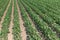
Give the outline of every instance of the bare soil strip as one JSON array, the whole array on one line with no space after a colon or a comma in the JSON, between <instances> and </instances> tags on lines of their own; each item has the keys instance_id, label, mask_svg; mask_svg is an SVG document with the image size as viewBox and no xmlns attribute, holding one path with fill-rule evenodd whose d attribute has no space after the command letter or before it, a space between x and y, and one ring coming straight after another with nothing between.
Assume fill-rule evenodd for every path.
<instances>
[{"instance_id":1,"label":"bare soil strip","mask_svg":"<svg viewBox=\"0 0 60 40\"><path fill-rule=\"evenodd\" d=\"M12 3L12 11L11 16L11 20L9 28L8 39L9 40L13 40L13 35L12 33L13 29L12 31L13 26L13 22L14 16L13 18L14 8L14 1L12 1L13 5Z\"/></svg>"},{"instance_id":2,"label":"bare soil strip","mask_svg":"<svg viewBox=\"0 0 60 40\"><path fill-rule=\"evenodd\" d=\"M22 40L26 40L27 36L25 28L23 24L24 24L23 19L22 21L21 13L19 9L17 1L16 2L17 7L19 16L20 25L21 33Z\"/></svg>"},{"instance_id":3,"label":"bare soil strip","mask_svg":"<svg viewBox=\"0 0 60 40\"><path fill-rule=\"evenodd\" d=\"M11 2L11 0L10 1L7 7L6 8L5 12L4 13L0 22L0 31L2 27L2 24L6 15L7 12Z\"/></svg>"}]
</instances>

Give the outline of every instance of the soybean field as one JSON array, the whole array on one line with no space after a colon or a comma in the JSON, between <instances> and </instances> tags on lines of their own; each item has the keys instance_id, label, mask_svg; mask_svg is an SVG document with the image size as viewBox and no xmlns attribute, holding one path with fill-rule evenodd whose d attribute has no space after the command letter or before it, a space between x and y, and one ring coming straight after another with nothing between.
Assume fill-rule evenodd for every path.
<instances>
[{"instance_id":1,"label":"soybean field","mask_svg":"<svg viewBox=\"0 0 60 40\"><path fill-rule=\"evenodd\" d=\"M60 40L60 0L0 0L0 40Z\"/></svg>"}]
</instances>

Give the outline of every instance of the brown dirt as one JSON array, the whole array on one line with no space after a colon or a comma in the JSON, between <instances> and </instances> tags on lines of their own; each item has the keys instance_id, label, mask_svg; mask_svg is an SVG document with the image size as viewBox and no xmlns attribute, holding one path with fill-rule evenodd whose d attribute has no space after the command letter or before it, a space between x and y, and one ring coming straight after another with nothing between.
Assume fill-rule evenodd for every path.
<instances>
[{"instance_id":1,"label":"brown dirt","mask_svg":"<svg viewBox=\"0 0 60 40\"><path fill-rule=\"evenodd\" d=\"M26 40L27 36L25 28L23 25L23 23L24 23L22 19L20 10L19 9L17 1L16 2L16 3L18 11L20 23L21 34L22 40Z\"/></svg>"},{"instance_id":2,"label":"brown dirt","mask_svg":"<svg viewBox=\"0 0 60 40\"><path fill-rule=\"evenodd\" d=\"M11 19L10 25L9 29L8 40L13 40L12 28L13 28L13 22L14 16L13 18L14 8L14 1L11 2L13 3L12 8Z\"/></svg>"},{"instance_id":3,"label":"brown dirt","mask_svg":"<svg viewBox=\"0 0 60 40\"><path fill-rule=\"evenodd\" d=\"M11 0L10 1L7 7L6 8L5 12L4 13L0 22L0 31L2 27L2 24L6 15L7 12L11 2Z\"/></svg>"}]
</instances>

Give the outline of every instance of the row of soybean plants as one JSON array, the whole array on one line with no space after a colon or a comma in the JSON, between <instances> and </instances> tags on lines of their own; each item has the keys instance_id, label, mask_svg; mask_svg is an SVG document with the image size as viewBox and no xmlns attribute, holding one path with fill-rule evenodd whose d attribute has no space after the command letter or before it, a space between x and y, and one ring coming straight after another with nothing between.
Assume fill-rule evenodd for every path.
<instances>
[{"instance_id":1,"label":"row of soybean plants","mask_svg":"<svg viewBox=\"0 0 60 40\"><path fill-rule=\"evenodd\" d=\"M41 11L45 14L53 18L56 22L56 23L60 24L60 15L56 15L58 14L60 14L55 12L49 11L48 7L45 6L47 5L42 4L41 6L38 2L38 5L36 1L34 4L33 0L32 2L29 3L35 6L39 9L41 10L39 11ZM28 0L28 2L29 2L29 1Z\"/></svg>"},{"instance_id":2,"label":"row of soybean plants","mask_svg":"<svg viewBox=\"0 0 60 40\"><path fill-rule=\"evenodd\" d=\"M21 34L19 33L21 33L19 21L21 20L19 20L18 11L16 5L16 0L14 0L14 12L13 17L14 15L13 24L14 22L13 27L13 32L12 30L13 34L13 39L16 40L21 40Z\"/></svg>"},{"instance_id":3,"label":"row of soybean plants","mask_svg":"<svg viewBox=\"0 0 60 40\"><path fill-rule=\"evenodd\" d=\"M36 11L36 15L37 13L43 20L44 18L44 22L45 21L53 28L58 32L60 33L60 25L58 25L54 19L47 15L41 12L37 7L36 5L36 7L33 5L29 4L29 5L32 9ZM26 3L27 3L27 2L26 1Z\"/></svg>"},{"instance_id":4,"label":"row of soybean plants","mask_svg":"<svg viewBox=\"0 0 60 40\"><path fill-rule=\"evenodd\" d=\"M56 10L57 11L58 10L59 12L59 8L58 4L60 3L59 0L54 0L56 1L50 0L37 0L36 3L37 1L40 5L40 2L44 3L45 5L48 4L46 5L52 9ZM33 1L34 0L32 0L32 1ZM50 2L52 3L49 3Z\"/></svg>"},{"instance_id":5,"label":"row of soybean plants","mask_svg":"<svg viewBox=\"0 0 60 40\"><path fill-rule=\"evenodd\" d=\"M60 11L58 11L54 9L54 10L52 10L54 7L49 6L48 4L46 4L43 2L43 4L41 5L39 4L40 6L39 7L41 8L40 6L43 6L42 8L43 8L43 11L45 11L45 13L53 18L56 21L56 23L60 24L60 14L59 15ZM37 2L36 2L37 3ZM40 3L41 3L41 2ZM45 9L45 10L44 10ZM57 15L58 14L58 15Z\"/></svg>"},{"instance_id":6,"label":"row of soybean plants","mask_svg":"<svg viewBox=\"0 0 60 40\"><path fill-rule=\"evenodd\" d=\"M0 21L2 16L3 16L4 12L5 11L8 4L10 0L1 0L0 3Z\"/></svg>"},{"instance_id":7,"label":"row of soybean plants","mask_svg":"<svg viewBox=\"0 0 60 40\"><path fill-rule=\"evenodd\" d=\"M54 20L52 20L53 19L47 16L47 15L45 15L43 16L43 13L39 12L40 10L37 9L37 6L36 7L33 7L31 5L32 9L35 9L39 16L40 15L41 17L43 17L44 21L48 21L48 22L51 22L50 27L52 25L52 28L54 28L56 31L60 33L60 25L57 24L56 23L54 23ZM47 18L49 18L48 20ZM46 19L45 18L46 18ZM46 19L47 19L47 20ZM53 24L52 23L53 23Z\"/></svg>"},{"instance_id":8,"label":"row of soybean plants","mask_svg":"<svg viewBox=\"0 0 60 40\"><path fill-rule=\"evenodd\" d=\"M34 27L29 19L27 14L28 14L23 6L20 1L21 0L18 0L18 2L21 12L22 17L24 22L24 26L26 27L27 39L28 40L42 40L41 36L39 35L37 29L36 31L36 27L35 29Z\"/></svg>"},{"instance_id":9,"label":"row of soybean plants","mask_svg":"<svg viewBox=\"0 0 60 40\"><path fill-rule=\"evenodd\" d=\"M36 14L36 12L35 12L28 6L29 4L28 4L29 3L23 0L23 1L22 0L21 1L23 4L26 10L32 19L35 23L37 25L37 28L39 28L39 30L41 30L42 32L45 35L45 37L47 37L47 40L60 40L57 36L55 32L52 31L52 29L47 25L47 23L42 20L42 19L39 17L39 15ZM32 6L33 8L35 8ZM28 5L27 4L28 4ZM37 10L37 9L36 10Z\"/></svg>"},{"instance_id":10,"label":"row of soybean plants","mask_svg":"<svg viewBox=\"0 0 60 40\"><path fill-rule=\"evenodd\" d=\"M60 8L59 5L60 7L59 3L60 4L60 2L59 2L60 0L55 0L56 1L50 0L40 0L43 1L46 3L51 4L51 6L53 6L57 8Z\"/></svg>"},{"instance_id":11,"label":"row of soybean plants","mask_svg":"<svg viewBox=\"0 0 60 40\"><path fill-rule=\"evenodd\" d=\"M57 16L56 15L54 16L55 20L52 19L53 16L53 14L50 13L50 14L52 17L49 16L47 15L48 13L45 13L46 15L42 15L43 13L40 12L41 11L36 8L37 6L39 9L42 9L43 11L42 12L46 11L46 9L45 10L43 10L44 9L44 7L41 7L39 6L39 7L35 4L31 3L36 6L36 7L33 8L37 9L38 15L42 16L42 17L45 17L43 18L47 22L48 21L49 24L52 25L52 29L54 27L57 30L57 32L59 32L60 33L60 25L58 24L57 23L60 23L59 20L60 18L57 19L57 17L60 17L57 15ZM31 6L31 7L33 7ZM56 23L56 22L58 22ZM50 23L49 22L50 22Z\"/></svg>"},{"instance_id":12,"label":"row of soybean plants","mask_svg":"<svg viewBox=\"0 0 60 40\"><path fill-rule=\"evenodd\" d=\"M8 40L8 36L7 38L9 32L9 28L8 30L10 24L11 18L12 6L12 5L11 3L8 9L7 13L4 19L4 22L2 24L1 36L1 40Z\"/></svg>"},{"instance_id":13,"label":"row of soybean plants","mask_svg":"<svg viewBox=\"0 0 60 40\"><path fill-rule=\"evenodd\" d=\"M55 14L59 14L59 11L55 10L55 8L41 1L41 2L39 1L39 2L38 1L36 2L35 0L34 2L32 0L33 4L34 4L35 1L35 4L37 4L39 8L40 6L42 6L48 10L53 12L53 13L55 13ZM54 10L52 10L54 8ZM38 4L37 3L38 2Z\"/></svg>"},{"instance_id":14,"label":"row of soybean plants","mask_svg":"<svg viewBox=\"0 0 60 40\"><path fill-rule=\"evenodd\" d=\"M59 14L60 16L59 12L60 14L60 10L57 5L57 8L56 5L54 7L53 5L55 4L52 4L52 5L47 3L43 1L39 1L39 5L40 4L47 8L48 10L54 12L52 13ZM43 4L41 4L41 3L42 3Z\"/></svg>"}]
</instances>

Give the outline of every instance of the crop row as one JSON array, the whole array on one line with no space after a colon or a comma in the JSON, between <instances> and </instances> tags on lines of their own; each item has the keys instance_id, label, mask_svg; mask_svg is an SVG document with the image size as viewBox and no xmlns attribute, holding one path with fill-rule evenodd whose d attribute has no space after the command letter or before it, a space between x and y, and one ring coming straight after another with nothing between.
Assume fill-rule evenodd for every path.
<instances>
[{"instance_id":1,"label":"crop row","mask_svg":"<svg viewBox=\"0 0 60 40\"><path fill-rule=\"evenodd\" d=\"M21 40L21 36L20 33L21 33L19 21L20 21L19 18L17 9L16 4L16 0L14 0L14 12L13 17L14 15L13 24L14 22L13 31L13 36L14 40Z\"/></svg>"},{"instance_id":2,"label":"crop row","mask_svg":"<svg viewBox=\"0 0 60 40\"><path fill-rule=\"evenodd\" d=\"M59 1L60 1L60 0L55 0L56 1L50 0L39 0L45 3L49 4L55 8L60 8L60 4L59 6L60 3Z\"/></svg>"},{"instance_id":3,"label":"crop row","mask_svg":"<svg viewBox=\"0 0 60 40\"><path fill-rule=\"evenodd\" d=\"M38 4L38 5L43 7L47 9L45 10L52 12L54 14L60 15L59 13L60 13L59 9L60 10L57 6L56 8L53 6L52 6L49 4L42 1L40 2L39 0L40 4L36 2L34 3Z\"/></svg>"},{"instance_id":4,"label":"crop row","mask_svg":"<svg viewBox=\"0 0 60 40\"><path fill-rule=\"evenodd\" d=\"M43 6L39 4L39 5L36 3L32 2L29 4L31 4L35 6L39 9L41 10L39 11L41 11L47 15L52 17L56 22L56 23L60 24L60 15L55 15L58 14L60 14L53 11L54 10L50 11L52 10L48 11L50 8L46 7L47 6L43 4Z\"/></svg>"},{"instance_id":5,"label":"crop row","mask_svg":"<svg viewBox=\"0 0 60 40\"><path fill-rule=\"evenodd\" d=\"M2 40L7 40L7 34L9 33L8 29L9 31L8 27L9 29L10 19L11 21L11 16L12 4L10 4L10 6L4 19L4 22L2 24L1 36L1 40L4 39Z\"/></svg>"},{"instance_id":6,"label":"crop row","mask_svg":"<svg viewBox=\"0 0 60 40\"><path fill-rule=\"evenodd\" d=\"M49 5L49 7L54 7L51 9L54 9L58 10L60 8L59 5L60 7L59 2L60 4L59 0L54 0L56 1L50 0L30 0L37 3L38 1L39 5L41 3Z\"/></svg>"},{"instance_id":7,"label":"crop row","mask_svg":"<svg viewBox=\"0 0 60 40\"><path fill-rule=\"evenodd\" d=\"M0 21L2 16L3 16L4 12L5 11L8 4L10 0L4 0L6 1L2 0L1 0L0 5Z\"/></svg>"},{"instance_id":8,"label":"crop row","mask_svg":"<svg viewBox=\"0 0 60 40\"><path fill-rule=\"evenodd\" d=\"M25 9L21 3L20 0L18 0L18 2L21 12L22 17L24 21L24 25L26 28L27 33L26 31L27 35L27 40L42 40L41 36L39 36L38 32L34 27L33 25L32 27L32 24L27 15L27 13Z\"/></svg>"},{"instance_id":9,"label":"crop row","mask_svg":"<svg viewBox=\"0 0 60 40\"><path fill-rule=\"evenodd\" d=\"M44 18L44 22L45 21L53 28L55 28L60 34L60 25L56 24L54 20L49 16L46 15L42 13L39 9L32 5L28 5L32 7L31 8L35 10L36 11L36 15L37 13L43 20Z\"/></svg>"},{"instance_id":10,"label":"crop row","mask_svg":"<svg viewBox=\"0 0 60 40\"><path fill-rule=\"evenodd\" d=\"M59 40L59 39L56 34L56 33L52 31L53 30L49 28L51 27L47 27L49 26L37 15L33 10L32 12L32 9L27 6L29 5L32 6L28 3L30 2L25 1L21 2L24 4L26 10L29 14L32 19L38 27L40 31L41 29L43 33L48 39L53 40ZM33 5L32 7L34 8ZM26 5L27 3L28 5ZM54 35L55 35L55 36L54 37Z\"/></svg>"}]
</instances>

